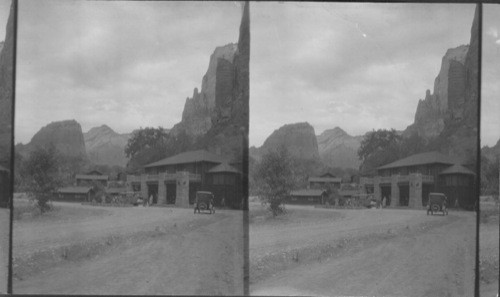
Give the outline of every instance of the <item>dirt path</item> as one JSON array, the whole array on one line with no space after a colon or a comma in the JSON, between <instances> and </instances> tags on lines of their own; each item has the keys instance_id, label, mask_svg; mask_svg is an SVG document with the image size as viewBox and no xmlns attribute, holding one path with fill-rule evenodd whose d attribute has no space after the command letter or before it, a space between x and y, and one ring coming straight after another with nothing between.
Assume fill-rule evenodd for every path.
<instances>
[{"instance_id":1,"label":"dirt path","mask_svg":"<svg viewBox=\"0 0 500 297\"><path fill-rule=\"evenodd\" d=\"M378 221L364 220L372 215L362 210L357 220L353 211L346 222L332 224L330 232L323 231L328 227L322 226L309 232L302 232L301 228L289 228L299 230L292 239L285 239L278 235L278 244L274 246L276 252L286 244L296 246L294 242L301 246L308 239L310 246L321 242L338 240L347 231L354 237L361 240L351 252L345 251L342 256L320 259L303 264L299 263L290 269L279 271L250 286L251 295L312 295L335 296L343 295L390 296L473 296L474 282L474 268L475 218L473 213L450 213L448 217L434 216L427 216L421 211L393 210L381 210L386 213ZM250 227L251 244L250 253L251 263L270 251L270 245L253 239L262 231L253 232ZM394 235L377 239L376 234L388 229L394 228ZM402 229L396 229L398 225L409 226ZM407 219L402 219L399 215L404 215Z\"/></svg>"},{"instance_id":2,"label":"dirt path","mask_svg":"<svg viewBox=\"0 0 500 297\"><path fill-rule=\"evenodd\" d=\"M10 216L10 210L1 208L0 211L0 293L7 293L8 272L8 268L9 250Z\"/></svg>"},{"instance_id":3,"label":"dirt path","mask_svg":"<svg viewBox=\"0 0 500 297\"><path fill-rule=\"evenodd\" d=\"M91 258L74 261L64 261L56 266L21 280L14 280L14 293L65 294L132 294L151 295L156 294L235 295L243 294L243 235L242 212L219 210L213 215L194 215L190 209L151 209L116 210L127 216L131 212L153 211L149 217L139 219L135 216L131 221L140 221L141 231L129 232L129 239L103 253ZM108 228L104 231L95 232L101 235L118 230L130 224L126 223ZM54 236L48 241L44 242L50 245L61 243L57 240L65 237ZM85 224L83 236L90 232L92 224ZM98 226L111 219L112 215L103 220L97 218ZM153 236L140 236L146 232L152 232ZM93 239L97 234L89 234ZM38 242L40 238L31 239Z\"/></svg>"},{"instance_id":4,"label":"dirt path","mask_svg":"<svg viewBox=\"0 0 500 297\"><path fill-rule=\"evenodd\" d=\"M104 215L88 217L90 219L83 219L79 218L74 220L56 221L50 221L37 224L30 222L15 221L13 228L13 243L14 257L22 256L33 252L39 249L45 249L49 247L55 247L103 237L110 235L123 235L143 230L144 228L153 227L170 222L182 222L192 219L192 210L188 209L182 209L151 207L146 208L142 207L128 207L124 208L116 207L108 207L90 206L71 203L60 203L53 203L60 207L81 209L100 210L104 210Z\"/></svg>"}]
</instances>

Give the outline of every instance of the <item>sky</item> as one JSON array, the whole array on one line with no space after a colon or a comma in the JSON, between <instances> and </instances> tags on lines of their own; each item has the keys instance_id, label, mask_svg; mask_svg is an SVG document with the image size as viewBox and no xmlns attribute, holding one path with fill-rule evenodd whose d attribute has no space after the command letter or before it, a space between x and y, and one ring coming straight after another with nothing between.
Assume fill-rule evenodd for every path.
<instances>
[{"instance_id":1,"label":"sky","mask_svg":"<svg viewBox=\"0 0 500 297\"><path fill-rule=\"evenodd\" d=\"M482 91L481 95L482 99L481 106L481 145L494 146L500 139L500 33L500 5L491 4L487 5L483 5L483 40L482 47L483 53L482 57L483 61L482 66Z\"/></svg>"},{"instance_id":2,"label":"sky","mask_svg":"<svg viewBox=\"0 0 500 297\"><path fill-rule=\"evenodd\" d=\"M469 43L475 4L398 4L376 3L251 3L252 38L250 76L250 145L260 146L272 132L285 124L307 121L314 127L317 135L328 129L338 126L351 135L361 135L373 129L390 128L401 130L412 124L419 99L423 99L427 89L433 90L434 81L440 70L442 58L448 49Z\"/></svg>"},{"instance_id":3,"label":"sky","mask_svg":"<svg viewBox=\"0 0 500 297\"><path fill-rule=\"evenodd\" d=\"M15 142L27 143L39 129L54 121L74 119L81 124L83 133L94 127L106 124L118 133L128 133L141 127L159 127L170 128L181 120L184 104L187 97L192 96L194 87L201 89L202 76L207 72L210 56L216 47L237 42L242 12L241 2L185 2L83 1L19 0L18 27L15 133Z\"/></svg>"},{"instance_id":4,"label":"sky","mask_svg":"<svg viewBox=\"0 0 500 297\"><path fill-rule=\"evenodd\" d=\"M10 10L11 0L0 0L0 41L4 41L5 40L6 28L7 23Z\"/></svg>"}]
</instances>

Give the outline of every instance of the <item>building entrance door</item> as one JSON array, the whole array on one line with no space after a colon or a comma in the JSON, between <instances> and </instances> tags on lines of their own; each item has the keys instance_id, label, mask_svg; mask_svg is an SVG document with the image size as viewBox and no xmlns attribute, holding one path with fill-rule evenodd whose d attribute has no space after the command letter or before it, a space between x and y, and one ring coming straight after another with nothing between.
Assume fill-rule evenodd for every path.
<instances>
[{"instance_id":1,"label":"building entrance door","mask_svg":"<svg viewBox=\"0 0 500 297\"><path fill-rule=\"evenodd\" d=\"M381 202L385 196L386 201L386 206L389 206L391 201L391 185L383 185L385 186L380 186L381 188Z\"/></svg>"},{"instance_id":2,"label":"building entrance door","mask_svg":"<svg viewBox=\"0 0 500 297\"><path fill-rule=\"evenodd\" d=\"M175 204L176 198L176 183L174 182L172 183L167 183L166 190L166 203L169 204Z\"/></svg>"},{"instance_id":3,"label":"building entrance door","mask_svg":"<svg viewBox=\"0 0 500 297\"><path fill-rule=\"evenodd\" d=\"M148 199L152 196L153 196L152 204L157 204L158 190L158 184L148 184L148 197L145 198Z\"/></svg>"},{"instance_id":4,"label":"building entrance door","mask_svg":"<svg viewBox=\"0 0 500 297\"><path fill-rule=\"evenodd\" d=\"M409 189L409 185L399 185L399 196L400 194L399 201L399 205L402 206L409 206L409 196L410 192ZM395 196L394 198L396 198Z\"/></svg>"}]
</instances>

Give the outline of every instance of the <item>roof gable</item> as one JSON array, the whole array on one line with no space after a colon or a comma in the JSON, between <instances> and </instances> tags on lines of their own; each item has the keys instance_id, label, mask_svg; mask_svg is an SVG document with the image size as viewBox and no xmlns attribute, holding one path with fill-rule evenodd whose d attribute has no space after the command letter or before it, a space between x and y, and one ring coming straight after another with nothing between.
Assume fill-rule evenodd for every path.
<instances>
[{"instance_id":1,"label":"roof gable","mask_svg":"<svg viewBox=\"0 0 500 297\"><path fill-rule=\"evenodd\" d=\"M474 172L463 166L458 164L456 164L454 165L449 167L439 173L440 175L451 174L461 174L472 175L476 175Z\"/></svg>"},{"instance_id":2,"label":"roof gable","mask_svg":"<svg viewBox=\"0 0 500 297\"><path fill-rule=\"evenodd\" d=\"M379 167L376 169L385 169L412 166L428 164L446 164L451 165L461 163L459 159L451 156L445 155L436 151L431 152L427 152L413 155L407 157L385 165Z\"/></svg>"},{"instance_id":3,"label":"roof gable","mask_svg":"<svg viewBox=\"0 0 500 297\"><path fill-rule=\"evenodd\" d=\"M145 166L146 168L151 167L156 167L168 165L183 164L197 162L202 162L202 161L214 163L222 163L228 161L224 157L209 152L205 150L198 150L196 151L190 151L181 153L149 164Z\"/></svg>"},{"instance_id":4,"label":"roof gable","mask_svg":"<svg viewBox=\"0 0 500 297\"><path fill-rule=\"evenodd\" d=\"M333 183L341 183L342 178L328 177L309 177L308 181L311 182L316 182Z\"/></svg>"},{"instance_id":5,"label":"roof gable","mask_svg":"<svg viewBox=\"0 0 500 297\"><path fill-rule=\"evenodd\" d=\"M240 173L237 169L227 163L223 163L214 167L207 172L212 173L220 173L224 172L235 173Z\"/></svg>"},{"instance_id":6,"label":"roof gable","mask_svg":"<svg viewBox=\"0 0 500 297\"><path fill-rule=\"evenodd\" d=\"M320 196L327 192L325 190L317 189L304 189L300 190L291 191L289 196Z\"/></svg>"},{"instance_id":7,"label":"roof gable","mask_svg":"<svg viewBox=\"0 0 500 297\"><path fill-rule=\"evenodd\" d=\"M60 193L71 194L85 194L89 193L92 189L92 187L63 187L65 188L61 188L56 192Z\"/></svg>"},{"instance_id":8,"label":"roof gable","mask_svg":"<svg viewBox=\"0 0 500 297\"><path fill-rule=\"evenodd\" d=\"M90 180L107 180L109 179L108 175L87 175L79 174L75 176L75 179Z\"/></svg>"}]
</instances>

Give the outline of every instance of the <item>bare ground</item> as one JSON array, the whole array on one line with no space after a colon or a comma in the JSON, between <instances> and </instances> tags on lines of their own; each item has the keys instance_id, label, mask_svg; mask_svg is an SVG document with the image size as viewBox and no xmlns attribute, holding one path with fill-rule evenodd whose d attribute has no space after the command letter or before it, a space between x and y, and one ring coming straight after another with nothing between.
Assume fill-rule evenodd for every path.
<instances>
[{"instance_id":1,"label":"bare ground","mask_svg":"<svg viewBox=\"0 0 500 297\"><path fill-rule=\"evenodd\" d=\"M493 203L482 203L480 207L481 211L480 237L480 290L481 296L496 296L499 292L499 244L500 240L499 235L499 207Z\"/></svg>"},{"instance_id":2,"label":"bare ground","mask_svg":"<svg viewBox=\"0 0 500 297\"><path fill-rule=\"evenodd\" d=\"M0 293L7 293L8 268L9 262L8 264L9 254L9 244L10 222L10 211L7 209L0 208Z\"/></svg>"},{"instance_id":3,"label":"bare ground","mask_svg":"<svg viewBox=\"0 0 500 297\"><path fill-rule=\"evenodd\" d=\"M140 294L150 295L154 294L239 295L243 293L243 213L239 211L219 210L214 215L202 214L194 215L192 209L134 207L136 208L105 208L105 212L91 216L86 220L77 216L74 221L70 219L47 221L42 224L24 223L14 223L14 270L13 287L14 293L65 294ZM60 203L62 209L101 209L97 207Z\"/></svg>"},{"instance_id":4,"label":"bare ground","mask_svg":"<svg viewBox=\"0 0 500 297\"><path fill-rule=\"evenodd\" d=\"M250 293L254 295L307 295L338 296L342 295L359 296L473 296L474 285L475 233L475 212L452 212L447 216L427 216L424 210L385 209L381 210L330 210L305 208L308 212L316 211L321 218L316 225L296 223L285 224L279 223L281 227L250 224ZM331 212L332 222L325 222L323 212ZM250 211L256 211L260 206L254 205Z\"/></svg>"}]
</instances>

